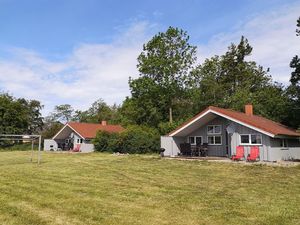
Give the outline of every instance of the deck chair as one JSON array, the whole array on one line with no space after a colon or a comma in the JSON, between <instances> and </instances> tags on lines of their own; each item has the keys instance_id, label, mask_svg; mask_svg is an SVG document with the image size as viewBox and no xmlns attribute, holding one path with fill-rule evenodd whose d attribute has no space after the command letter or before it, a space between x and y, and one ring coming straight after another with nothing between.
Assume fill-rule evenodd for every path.
<instances>
[{"instance_id":1,"label":"deck chair","mask_svg":"<svg viewBox=\"0 0 300 225\"><path fill-rule=\"evenodd\" d=\"M251 162L256 161L259 159L259 147L257 146L252 146L250 149L250 154L248 154L247 159L247 161L253 161Z\"/></svg>"},{"instance_id":2,"label":"deck chair","mask_svg":"<svg viewBox=\"0 0 300 225\"><path fill-rule=\"evenodd\" d=\"M71 151L74 152L80 152L80 144L77 144L73 150Z\"/></svg>"},{"instance_id":3,"label":"deck chair","mask_svg":"<svg viewBox=\"0 0 300 225\"><path fill-rule=\"evenodd\" d=\"M191 144L189 143L181 143L180 146L180 150L181 154L187 156L191 156L192 153L191 148Z\"/></svg>"},{"instance_id":4,"label":"deck chair","mask_svg":"<svg viewBox=\"0 0 300 225\"><path fill-rule=\"evenodd\" d=\"M237 146L236 149L236 153L234 156L233 154L231 159L236 161L241 160L244 158L244 147L242 146Z\"/></svg>"}]
</instances>

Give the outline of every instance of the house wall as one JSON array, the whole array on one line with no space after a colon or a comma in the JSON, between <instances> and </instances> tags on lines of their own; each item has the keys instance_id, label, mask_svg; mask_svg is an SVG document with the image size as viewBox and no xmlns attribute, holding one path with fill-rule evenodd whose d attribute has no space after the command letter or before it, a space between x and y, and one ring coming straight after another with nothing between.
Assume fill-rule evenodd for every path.
<instances>
[{"instance_id":1,"label":"house wall","mask_svg":"<svg viewBox=\"0 0 300 225\"><path fill-rule=\"evenodd\" d=\"M228 143L226 143L226 129L229 123L230 122L226 119L221 117L217 117L204 125L198 129L191 133L187 136L185 138L185 142L188 142L188 137L191 136L202 136L203 143L208 143L208 136L212 136L207 134L207 126L210 125L221 125L221 130L222 144L220 145L208 145L208 155L211 156L219 156L221 157L226 156L230 153L228 151L227 153Z\"/></svg>"},{"instance_id":2,"label":"house wall","mask_svg":"<svg viewBox=\"0 0 300 225\"><path fill-rule=\"evenodd\" d=\"M58 145L57 147L57 142L55 140L51 139L45 139L44 142L44 151L51 151L49 150L57 151Z\"/></svg>"},{"instance_id":3,"label":"house wall","mask_svg":"<svg viewBox=\"0 0 300 225\"><path fill-rule=\"evenodd\" d=\"M234 122L232 122L232 126L235 127L235 131L230 135L231 137L231 153L232 155L236 154L236 147L240 145L240 134L261 134L262 136L262 145L258 145L260 152L260 160L263 161L267 161L269 157L270 143L270 137L266 135L254 130ZM249 153L250 155L250 149L252 145L243 145L245 150L245 159Z\"/></svg>"},{"instance_id":4,"label":"house wall","mask_svg":"<svg viewBox=\"0 0 300 225\"><path fill-rule=\"evenodd\" d=\"M167 156L176 156L180 153L180 149L179 148L181 142L182 144L185 140L185 138L183 137L177 137L161 136L161 148L164 148L165 150L164 155Z\"/></svg>"}]
</instances>

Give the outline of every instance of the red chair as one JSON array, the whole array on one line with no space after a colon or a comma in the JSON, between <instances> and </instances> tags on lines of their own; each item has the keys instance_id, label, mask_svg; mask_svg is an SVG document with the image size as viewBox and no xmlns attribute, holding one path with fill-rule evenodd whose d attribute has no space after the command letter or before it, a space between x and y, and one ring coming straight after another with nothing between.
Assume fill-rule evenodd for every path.
<instances>
[{"instance_id":1,"label":"red chair","mask_svg":"<svg viewBox=\"0 0 300 225\"><path fill-rule=\"evenodd\" d=\"M80 152L80 144L77 144L75 148L72 150L70 151L73 152Z\"/></svg>"},{"instance_id":2,"label":"red chair","mask_svg":"<svg viewBox=\"0 0 300 225\"><path fill-rule=\"evenodd\" d=\"M237 146L236 149L236 153L234 156L233 154L231 159L234 160L239 161L237 160L242 160L244 157L245 159L244 154L244 147L242 146Z\"/></svg>"},{"instance_id":3,"label":"red chair","mask_svg":"<svg viewBox=\"0 0 300 225\"><path fill-rule=\"evenodd\" d=\"M255 161L259 160L259 147L257 146L252 146L250 150L250 154L248 154L247 159L247 161Z\"/></svg>"}]
</instances>

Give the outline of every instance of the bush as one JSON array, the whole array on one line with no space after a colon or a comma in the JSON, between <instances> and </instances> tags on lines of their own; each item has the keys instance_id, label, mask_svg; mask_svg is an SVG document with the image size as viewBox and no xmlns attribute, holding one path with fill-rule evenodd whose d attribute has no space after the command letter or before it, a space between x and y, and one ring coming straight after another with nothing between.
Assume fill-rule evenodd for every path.
<instances>
[{"instance_id":1,"label":"bush","mask_svg":"<svg viewBox=\"0 0 300 225\"><path fill-rule=\"evenodd\" d=\"M120 134L116 133L112 133L105 131L98 131L96 137L93 141L94 146L95 144L95 149L96 151L105 152L105 151L112 152L117 152L119 148L119 142L118 144L120 137L119 139Z\"/></svg>"},{"instance_id":2,"label":"bush","mask_svg":"<svg viewBox=\"0 0 300 225\"><path fill-rule=\"evenodd\" d=\"M110 152L133 153L145 153L158 152L160 147L160 136L157 130L147 127L134 125L136 126L131 126L127 128L127 129L120 133L110 133L103 131L99 131L96 136L93 142L95 146L95 150L103 152L105 151Z\"/></svg>"}]
</instances>

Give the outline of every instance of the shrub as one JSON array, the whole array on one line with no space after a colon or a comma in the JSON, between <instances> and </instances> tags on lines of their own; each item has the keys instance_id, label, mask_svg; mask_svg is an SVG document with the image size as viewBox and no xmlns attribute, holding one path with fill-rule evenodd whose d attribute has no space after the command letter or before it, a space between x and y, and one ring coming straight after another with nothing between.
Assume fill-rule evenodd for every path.
<instances>
[{"instance_id":1,"label":"shrub","mask_svg":"<svg viewBox=\"0 0 300 225\"><path fill-rule=\"evenodd\" d=\"M125 131L120 134L121 139L120 144L121 142L122 152L135 153L143 153L158 152L160 147L160 136L157 130L147 127L134 125L136 126L131 126L126 129Z\"/></svg>"},{"instance_id":2,"label":"shrub","mask_svg":"<svg viewBox=\"0 0 300 225\"><path fill-rule=\"evenodd\" d=\"M96 137L93 141L94 146L95 144L95 149L96 151L105 152L105 151L112 152L117 152L119 147L119 136L121 136L117 133L110 133L106 131L98 131Z\"/></svg>"},{"instance_id":3,"label":"shrub","mask_svg":"<svg viewBox=\"0 0 300 225\"><path fill-rule=\"evenodd\" d=\"M99 131L96 136L93 142L95 146L95 150L98 151L105 152L103 151L111 152L134 153L143 153L158 152L160 147L160 136L157 130L155 129L143 126L139 126L135 125L136 126L131 126L127 128L127 129L120 133L111 133L103 131Z\"/></svg>"}]
</instances>

